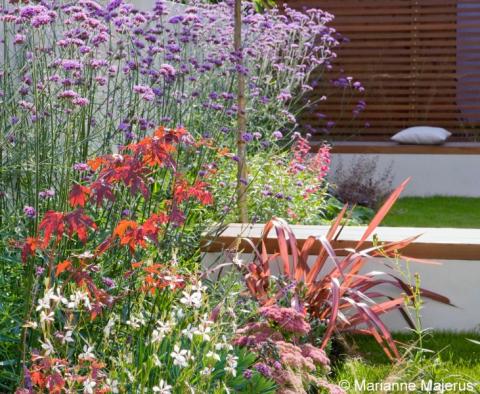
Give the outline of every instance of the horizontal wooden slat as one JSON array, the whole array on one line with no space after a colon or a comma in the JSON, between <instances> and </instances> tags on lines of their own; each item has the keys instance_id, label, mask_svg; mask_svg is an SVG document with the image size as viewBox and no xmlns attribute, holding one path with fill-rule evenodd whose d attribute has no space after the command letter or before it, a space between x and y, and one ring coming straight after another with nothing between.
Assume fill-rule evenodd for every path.
<instances>
[{"instance_id":1,"label":"horizontal wooden slat","mask_svg":"<svg viewBox=\"0 0 480 394\"><path fill-rule=\"evenodd\" d=\"M472 260L477 260L480 253L480 229L424 228L378 227L375 232L375 236L382 242L389 243L401 241L412 237L420 236L401 252L406 256L419 259ZM205 235L202 244L202 252L221 252L232 249L245 252L252 252L252 244L244 240L249 238L255 246L261 241L264 224L231 224L216 238ZM367 227L346 226L341 232L337 239L332 244L339 256L347 253L346 249L354 249ZM329 228L328 226L314 226L292 225L291 228L297 241L297 245L300 249L310 236L319 237L326 234ZM278 244L275 231L271 231L264 241L268 254L278 253ZM372 234L361 248L366 249L372 247L374 243ZM317 254L322 246L318 240L311 250L313 254Z\"/></svg>"},{"instance_id":2,"label":"horizontal wooden slat","mask_svg":"<svg viewBox=\"0 0 480 394\"><path fill-rule=\"evenodd\" d=\"M363 142L341 141L334 141L332 144L332 153L341 153L356 154L360 153L383 154L451 154L474 155L480 154L480 143L451 142L441 145L405 145L392 142Z\"/></svg>"},{"instance_id":3,"label":"horizontal wooden slat","mask_svg":"<svg viewBox=\"0 0 480 394\"><path fill-rule=\"evenodd\" d=\"M316 7L332 13L336 16L331 24L339 33L347 38L335 51L338 56L332 61L333 71L329 73L312 73L312 78L322 81L315 90L306 96L312 104L300 117L300 121L319 130L324 129L327 120L337 123L330 133L344 136L361 134L367 138L386 137L402 128L422 124L429 124L447 128L455 134L453 138L469 135L480 128L480 3L474 0L293 0L288 3L295 8ZM343 76L351 76L354 81L360 81L366 90L362 93L341 89L327 82ZM352 111L359 100L364 100L367 105L359 115L353 115ZM328 97L327 101L313 103L324 95ZM318 114L326 114L326 119L322 119Z\"/></svg>"}]
</instances>

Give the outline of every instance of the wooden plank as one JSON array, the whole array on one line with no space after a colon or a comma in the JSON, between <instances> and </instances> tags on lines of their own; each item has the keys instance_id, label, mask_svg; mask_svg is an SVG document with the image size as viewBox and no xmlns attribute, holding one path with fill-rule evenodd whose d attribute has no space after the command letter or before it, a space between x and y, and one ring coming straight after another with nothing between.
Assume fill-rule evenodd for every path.
<instances>
[{"instance_id":1,"label":"wooden plank","mask_svg":"<svg viewBox=\"0 0 480 394\"><path fill-rule=\"evenodd\" d=\"M441 260L480 260L480 229L430 228L379 227L375 232L381 242L397 242L414 236L421 235L418 239L406 248L402 250L402 254L413 258ZM263 224L230 224L217 239L205 238L202 242L202 252L220 252L235 247L239 237L248 238L257 245L262 236ZM365 231L365 227L349 226L344 228L337 241L332 244L339 255L346 255L345 249L354 247ZM329 226L314 226L292 225L292 230L301 248L308 237L313 235L318 237L327 233ZM275 231L271 231L266 241L267 251L272 254L278 251L278 246ZM240 243L239 251L252 252L250 244L244 241ZM366 249L373 245L372 235L361 249ZM318 241L311 250L316 254L320 249L322 244Z\"/></svg>"},{"instance_id":2,"label":"wooden plank","mask_svg":"<svg viewBox=\"0 0 480 394\"><path fill-rule=\"evenodd\" d=\"M352 98L346 101L341 97L344 89L335 89L323 84L307 96L307 100L314 100L324 95L328 95L329 101L312 105L310 112L299 117L301 121L321 129L325 123L315 112L324 112L329 120L334 120L338 124L330 133L345 135L359 133L370 138L377 136L386 136L404 127L426 123L438 125L449 129L459 137L479 128L480 112L478 94L480 90L480 74L478 70L480 38L480 4L475 0L462 0L468 7L458 7L458 0L334 0L294 0L289 4L295 7L319 7L336 15L331 25L350 40L335 48L338 58L333 60L334 70L339 70L361 82L366 89L364 95L358 95L354 92ZM364 99L367 104L365 111L355 119L349 114L357 99ZM313 73L312 78L334 79L337 74L333 72L325 75ZM459 85L462 92L462 101L458 100ZM365 121L370 122L370 128L365 128Z\"/></svg>"},{"instance_id":3,"label":"wooden plank","mask_svg":"<svg viewBox=\"0 0 480 394\"><path fill-rule=\"evenodd\" d=\"M361 153L378 154L446 154L475 155L480 154L480 143L450 142L446 143L443 145L404 145L393 142L363 142L337 141L332 143L332 153L357 154Z\"/></svg>"}]
</instances>

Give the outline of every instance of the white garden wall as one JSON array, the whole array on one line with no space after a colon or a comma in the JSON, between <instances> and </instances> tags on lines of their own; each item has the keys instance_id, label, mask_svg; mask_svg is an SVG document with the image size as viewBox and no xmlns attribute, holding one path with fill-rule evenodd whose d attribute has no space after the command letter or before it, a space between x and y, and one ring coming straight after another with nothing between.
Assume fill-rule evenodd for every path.
<instances>
[{"instance_id":1,"label":"white garden wall","mask_svg":"<svg viewBox=\"0 0 480 394\"><path fill-rule=\"evenodd\" d=\"M435 154L361 154L364 156L377 158L377 167L380 173L392 164L393 186L400 184L403 180L411 176L412 178L402 196L410 196L450 195L480 197L480 155L461 155L449 154L445 155ZM348 168L358 158L359 154L334 153L332 157L332 168L330 175L331 182L335 183L335 170L341 160L344 168Z\"/></svg>"}]
</instances>

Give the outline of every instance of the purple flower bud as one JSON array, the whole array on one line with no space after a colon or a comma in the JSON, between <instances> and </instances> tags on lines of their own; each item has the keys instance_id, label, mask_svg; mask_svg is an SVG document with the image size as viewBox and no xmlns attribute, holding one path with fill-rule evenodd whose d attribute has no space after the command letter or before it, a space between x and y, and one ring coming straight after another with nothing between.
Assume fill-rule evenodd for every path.
<instances>
[{"instance_id":1,"label":"purple flower bud","mask_svg":"<svg viewBox=\"0 0 480 394\"><path fill-rule=\"evenodd\" d=\"M255 369L260 373L266 377L269 377L271 374L270 368L265 364L261 363L259 363L255 365Z\"/></svg>"},{"instance_id":2,"label":"purple flower bud","mask_svg":"<svg viewBox=\"0 0 480 394\"><path fill-rule=\"evenodd\" d=\"M283 138L283 134L280 131L276 130L278 131L274 131L272 135L273 135L274 138L278 140L282 138Z\"/></svg>"},{"instance_id":3,"label":"purple flower bud","mask_svg":"<svg viewBox=\"0 0 480 394\"><path fill-rule=\"evenodd\" d=\"M55 190L53 189L47 189L39 192L39 196L40 198L45 199L51 198L55 196Z\"/></svg>"},{"instance_id":4,"label":"purple flower bud","mask_svg":"<svg viewBox=\"0 0 480 394\"><path fill-rule=\"evenodd\" d=\"M109 288L114 288L116 285L115 281L112 279L108 277L103 277L105 278L102 278L103 283Z\"/></svg>"},{"instance_id":5,"label":"purple flower bud","mask_svg":"<svg viewBox=\"0 0 480 394\"><path fill-rule=\"evenodd\" d=\"M76 163L73 165L73 169L76 171L81 171L79 172L88 171L90 170L90 167L85 163Z\"/></svg>"},{"instance_id":6,"label":"purple flower bud","mask_svg":"<svg viewBox=\"0 0 480 394\"><path fill-rule=\"evenodd\" d=\"M252 141L253 139L253 135L250 133L244 133L242 137L243 141L247 142L247 143Z\"/></svg>"},{"instance_id":7,"label":"purple flower bud","mask_svg":"<svg viewBox=\"0 0 480 394\"><path fill-rule=\"evenodd\" d=\"M40 266L36 266L35 270L35 274L36 276L40 276L44 273L45 269L44 268Z\"/></svg>"},{"instance_id":8,"label":"purple flower bud","mask_svg":"<svg viewBox=\"0 0 480 394\"><path fill-rule=\"evenodd\" d=\"M36 211L34 207L29 206L25 206L23 209L23 211L26 217L31 218L35 218L36 216Z\"/></svg>"},{"instance_id":9,"label":"purple flower bud","mask_svg":"<svg viewBox=\"0 0 480 394\"><path fill-rule=\"evenodd\" d=\"M246 369L243 373L243 377L248 380L250 380L252 376L253 373L252 372L250 369Z\"/></svg>"},{"instance_id":10,"label":"purple flower bud","mask_svg":"<svg viewBox=\"0 0 480 394\"><path fill-rule=\"evenodd\" d=\"M174 16L170 18L168 22L172 24L177 24L183 21L184 17L181 15L176 15L178 16Z\"/></svg>"}]
</instances>

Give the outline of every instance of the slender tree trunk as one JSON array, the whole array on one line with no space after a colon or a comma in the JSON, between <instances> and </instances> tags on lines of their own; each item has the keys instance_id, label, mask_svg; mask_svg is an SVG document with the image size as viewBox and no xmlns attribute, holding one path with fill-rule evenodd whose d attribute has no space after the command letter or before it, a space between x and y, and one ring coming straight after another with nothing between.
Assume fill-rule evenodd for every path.
<instances>
[{"instance_id":1,"label":"slender tree trunk","mask_svg":"<svg viewBox=\"0 0 480 394\"><path fill-rule=\"evenodd\" d=\"M237 119L237 153L238 161L237 184L237 198L239 213L239 221L242 223L248 223L247 202L247 175L246 152L246 143L244 139L244 135L246 131L246 119L245 76L242 69L243 63L243 56L241 32L242 32L242 7L241 0L235 0L234 25L234 50L237 57L237 104L238 108Z\"/></svg>"}]
</instances>

